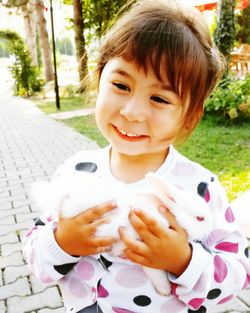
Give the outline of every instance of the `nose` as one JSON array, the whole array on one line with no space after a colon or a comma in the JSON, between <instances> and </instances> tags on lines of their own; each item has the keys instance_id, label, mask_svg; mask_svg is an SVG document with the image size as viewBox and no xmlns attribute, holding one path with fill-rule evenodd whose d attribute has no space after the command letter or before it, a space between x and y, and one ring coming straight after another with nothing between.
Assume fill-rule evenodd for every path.
<instances>
[{"instance_id":1,"label":"nose","mask_svg":"<svg viewBox=\"0 0 250 313\"><path fill-rule=\"evenodd\" d=\"M143 97L139 97L133 96L124 104L120 110L120 114L124 117L129 121L134 122L141 122L145 121L147 114L148 109L147 107L147 103Z\"/></svg>"}]
</instances>

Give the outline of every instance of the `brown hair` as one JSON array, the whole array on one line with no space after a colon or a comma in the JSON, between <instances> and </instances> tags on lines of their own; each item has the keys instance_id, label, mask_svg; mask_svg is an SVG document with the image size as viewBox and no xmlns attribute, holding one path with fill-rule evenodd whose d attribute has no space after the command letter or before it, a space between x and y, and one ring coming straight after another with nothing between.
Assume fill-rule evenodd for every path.
<instances>
[{"instance_id":1,"label":"brown hair","mask_svg":"<svg viewBox=\"0 0 250 313\"><path fill-rule=\"evenodd\" d=\"M147 68L151 64L158 79L161 79L162 63L166 66L165 72L174 92L176 92L184 103L188 99L189 105L185 113L183 125L183 131L186 136L193 130L200 119L202 117L204 102L215 86L222 74L224 69L224 63L221 56L212 41L207 25L199 11L194 8L183 7L181 4L173 0L164 0L164 2L159 0L141 0L132 5L129 10L122 15L111 28L103 39L97 64L97 73L99 82L102 71L107 62L114 57L122 57L135 60L139 67L143 67L146 72Z\"/></svg>"}]
</instances>

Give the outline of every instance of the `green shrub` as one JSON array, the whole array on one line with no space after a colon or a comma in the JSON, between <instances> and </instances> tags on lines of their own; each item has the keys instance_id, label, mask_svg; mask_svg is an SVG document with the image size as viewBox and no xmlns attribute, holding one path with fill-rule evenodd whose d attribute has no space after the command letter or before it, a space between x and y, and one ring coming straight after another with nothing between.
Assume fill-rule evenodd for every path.
<instances>
[{"instance_id":1,"label":"green shrub","mask_svg":"<svg viewBox=\"0 0 250 313\"><path fill-rule=\"evenodd\" d=\"M228 74L221 82L211 95L206 102L205 109L206 112L217 113L215 114L226 116L232 120L242 118L250 118L250 74L246 75L244 79L239 78L232 74Z\"/></svg>"},{"instance_id":2,"label":"green shrub","mask_svg":"<svg viewBox=\"0 0 250 313\"><path fill-rule=\"evenodd\" d=\"M30 96L33 92L40 91L42 85L42 81L39 77L39 73L37 67L33 66L29 52L23 40L20 35L13 31L7 30L0 30L0 38L6 39L11 54L14 55L15 60L13 64L9 67L12 75L15 80L15 93L21 96Z\"/></svg>"}]
</instances>

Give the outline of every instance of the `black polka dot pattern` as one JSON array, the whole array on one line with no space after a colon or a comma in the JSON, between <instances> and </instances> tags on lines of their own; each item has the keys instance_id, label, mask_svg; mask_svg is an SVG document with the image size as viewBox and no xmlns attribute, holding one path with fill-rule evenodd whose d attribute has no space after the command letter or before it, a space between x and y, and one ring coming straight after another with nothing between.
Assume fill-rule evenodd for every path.
<instances>
[{"instance_id":1,"label":"black polka dot pattern","mask_svg":"<svg viewBox=\"0 0 250 313\"><path fill-rule=\"evenodd\" d=\"M98 258L99 263L103 266L105 270L109 270L108 269L112 264L112 262L111 262L105 258L101 255L100 256L99 260Z\"/></svg>"},{"instance_id":2,"label":"black polka dot pattern","mask_svg":"<svg viewBox=\"0 0 250 313\"><path fill-rule=\"evenodd\" d=\"M46 224L39 218L38 217L35 221L35 226L43 226Z\"/></svg>"},{"instance_id":3,"label":"black polka dot pattern","mask_svg":"<svg viewBox=\"0 0 250 313\"><path fill-rule=\"evenodd\" d=\"M221 292L222 291L218 288L214 289L213 289L209 291L207 295L207 299L211 300L216 298L220 296Z\"/></svg>"},{"instance_id":4,"label":"black polka dot pattern","mask_svg":"<svg viewBox=\"0 0 250 313\"><path fill-rule=\"evenodd\" d=\"M194 310L188 309L188 313L206 313L207 311L207 309L203 306L201 306L198 310Z\"/></svg>"},{"instance_id":5,"label":"black polka dot pattern","mask_svg":"<svg viewBox=\"0 0 250 313\"><path fill-rule=\"evenodd\" d=\"M82 171L92 173L96 172L97 168L97 165L95 163L91 162L81 162L83 163L79 163L75 165L75 170L80 171Z\"/></svg>"},{"instance_id":6,"label":"black polka dot pattern","mask_svg":"<svg viewBox=\"0 0 250 313\"><path fill-rule=\"evenodd\" d=\"M66 263L68 264L59 265L55 265L54 268L57 272L63 275L67 274L77 263Z\"/></svg>"},{"instance_id":7,"label":"black polka dot pattern","mask_svg":"<svg viewBox=\"0 0 250 313\"><path fill-rule=\"evenodd\" d=\"M249 257L249 248L247 247L244 251L244 253L248 259Z\"/></svg>"},{"instance_id":8,"label":"black polka dot pattern","mask_svg":"<svg viewBox=\"0 0 250 313\"><path fill-rule=\"evenodd\" d=\"M151 304L151 300L148 296L142 295L135 297L133 300L134 303L139 306L143 307L147 306Z\"/></svg>"},{"instance_id":9,"label":"black polka dot pattern","mask_svg":"<svg viewBox=\"0 0 250 313\"><path fill-rule=\"evenodd\" d=\"M208 184L204 182L203 182L199 183L199 184L197 188L197 191L200 196L204 198L206 194L208 188Z\"/></svg>"}]
</instances>

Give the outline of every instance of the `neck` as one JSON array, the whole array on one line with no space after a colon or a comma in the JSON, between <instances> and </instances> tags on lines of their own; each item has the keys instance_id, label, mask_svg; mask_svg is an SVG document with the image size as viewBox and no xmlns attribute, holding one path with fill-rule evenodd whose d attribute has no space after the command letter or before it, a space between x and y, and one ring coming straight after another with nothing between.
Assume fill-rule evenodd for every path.
<instances>
[{"instance_id":1,"label":"neck","mask_svg":"<svg viewBox=\"0 0 250 313\"><path fill-rule=\"evenodd\" d=\"M122 181L126 183L131 183L135 182L144 178L147 173L151 171L153 172L157 170L164 162L169 152L169 147L167 150L159 152L160 153L146 154L137 156L133 156L127 155L120 153L112 148L111 147L110 154L110 166L112 174L115 178Z\"/></svg>"}]
</instances>

